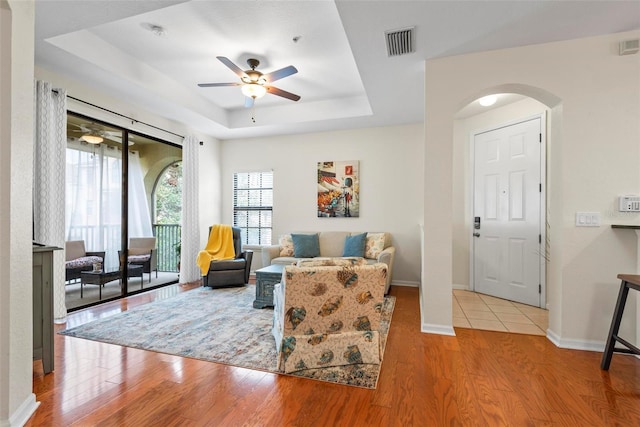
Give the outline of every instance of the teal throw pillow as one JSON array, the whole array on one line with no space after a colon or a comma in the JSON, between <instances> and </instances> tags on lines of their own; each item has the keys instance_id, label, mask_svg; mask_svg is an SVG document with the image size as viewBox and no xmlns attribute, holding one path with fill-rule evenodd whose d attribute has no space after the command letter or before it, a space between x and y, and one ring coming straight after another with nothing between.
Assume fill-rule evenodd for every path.
<instances>
[{"instance_id":1,"label":"teal throw pillow","mask_svg":"<svg viewBox=\"0 0 640 427\"><path fill-rule=\"evenodd\" d=\"M364 257L366 243L367 233L358 234L346 237L343 252L343 257Z\"/></svg>"},{"instance_id":2,"label":"teal throw pillow","mask_svg":"<svg viewBox=\"0 0 640 427\"><path fill-rule=\"evenodd\" d=\"M311 258L320 256L319 238L317 234L291 234L293 242L294 250L294 257L299 258Z\"/></svg>"}]
</instances>

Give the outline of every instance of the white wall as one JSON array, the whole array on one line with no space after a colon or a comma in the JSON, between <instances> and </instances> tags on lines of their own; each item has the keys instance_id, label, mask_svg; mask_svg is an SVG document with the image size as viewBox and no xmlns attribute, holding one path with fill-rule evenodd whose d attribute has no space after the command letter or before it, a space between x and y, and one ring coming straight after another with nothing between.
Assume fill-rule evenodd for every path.
<instances>
[{"instance_id":1,"label":"white wall","mask_svg":"<svg viewBox=\"0 0 640 427\"><path fill-rule=\"evenodd\" d=\"M454 140L453 155L453 244L453 284L463 288L470 288L470 259L473 211L472 164L470 157L471 150L470 145L474 134L522 119L544 114L547 110L543 104L531 98L523 100L470 117L454 121L453 136Z\"/></svg>"},{"instance_id":2,"label":"white wall","mask_svg":"<svg viewBox=\"0 0 640 427\"><path fill-rule=\"evenodd\" d=\"M640 112L640 55L618 56L617 49L619 41L640 38L640 31L444 58L426 62L425 162L429 165L444 163L449 167L426 168L425 183L438 181L449 187L452 181L453 143L453 117L458 110L472 100L488 93L502 91L505 85L519 88L516 92L531 96L552 107L551 116L548 195L550 224L551 256L549 280L555 292L548 296L550 309L556 314L550 318L549 336L560 346L601 349L608 332L619 284L616 275L621 272L636 272L635 234L611 230L611 223L640 223L639 214L619 214L613 208L618 194L640 193L640 127L638 123ZM446 259L427 250L425 254L425 275L423 283L423 326L433 324L447 327L452 324L450 312L452 275L446 264L451 264L451 250ZM425 193L425 205L444 205L444 212L425 209L425 225L452 215L452 206L447 196ZM602 226L597 228L575 228L575 211L602 212ZM452 224L443 223L449 230L438 233L425 227L425 241L438 245L450 245ZM635 335L635 305L633 299L627 305L623 331ZM446 267L430 271L428 266L439 264Z\"/></svg>"},{"instance_id":3,"label":"white wall","mask_svg":"<svg viewBox=\"0 0 640 427\"><path fill-rule=\"evenodd\" d=\"M232 181L234 172L274 170L274 212L273 237L276 243L279 235L294 231L338 230L369 231L387 231L392 233L396 254L392 282L417 285L420 279L420 239L419 224L422 218L423 177L422 173L423 141L423 124L401 126L224 141L222 153L222 195L223 221L232 222ZM318 218L316 212L316 200L317 162L332 160L360 160L360 218Z\"/></svg>"},{"instance_id":4,"label":"white wall","mask_svg":"<svg viewBox=\"0 0 640 427\"><path fill-rule=\"evenodd\" d=\"M32 329L32 249L30 244L32 229L31 221L32 209L33 130L34 5L32 1L0 1L0 17L2 26L0 30L0 76L2 80L0 87L0 130L2 137L0 148L0 203L2 207L0 215L0 316L0 426L22 425L33 412L37 406L32 389L32 356L33 352Z\"/></svg>"}]
</instances>

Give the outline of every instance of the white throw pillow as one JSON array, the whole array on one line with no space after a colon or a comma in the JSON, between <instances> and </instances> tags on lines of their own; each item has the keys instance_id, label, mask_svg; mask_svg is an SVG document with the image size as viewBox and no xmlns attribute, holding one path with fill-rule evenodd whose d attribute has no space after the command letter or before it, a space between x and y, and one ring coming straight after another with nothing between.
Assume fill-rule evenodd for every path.
<instances>
[{"instance_id":1,"label":"white throw pillow","mask_svg":"<svg viewBox=\"0 0 640 427\"><path fill-rule=\"evenodd\" d=\"M384 249L385 237L385 233L367 233L366 243L365 250L365 257L371 259L377 259L380 254Z\"/></svg>"}]
</instances>

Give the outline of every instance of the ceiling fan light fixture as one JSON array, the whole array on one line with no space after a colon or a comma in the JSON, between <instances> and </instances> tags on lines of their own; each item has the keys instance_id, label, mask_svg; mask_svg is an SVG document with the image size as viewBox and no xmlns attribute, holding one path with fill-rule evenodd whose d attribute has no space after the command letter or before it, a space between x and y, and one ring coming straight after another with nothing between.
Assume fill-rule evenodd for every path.
<instances>
[{"instance_id":1,"label":"ceiling fan light fixture","mask_svg":"<svg viewBox=\"0 0 640 427\"><path fill-rule=\"evenodd\" d=\"M99 144L103 142L103 137L99 135L93 133L89 133L82 136L80 139L86 141L87 143L94 144Z\"/></svg>"},{"instance_id":2,"label":"ceiling fan light fixture","mask_svg":"<svg viewBox=\"0 0 640 427\"><path fill-rule=\"evenodd\" d=\"M251 84L246 84L241 87L241 90L244 95L251 98L256 99L263 97L266 94L267 90L264 86L254 83L249 83Z\"/></svg>"}]
</instances>

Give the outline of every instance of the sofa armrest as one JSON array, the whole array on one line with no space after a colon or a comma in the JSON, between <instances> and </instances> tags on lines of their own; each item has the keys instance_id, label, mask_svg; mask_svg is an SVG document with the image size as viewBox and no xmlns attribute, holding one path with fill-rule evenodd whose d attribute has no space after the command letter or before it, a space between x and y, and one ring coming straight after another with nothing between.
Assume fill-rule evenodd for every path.
<instances>
[{"instance_id":1,"label":"sofa armrest","mask_svg":"<svg viewBox=\"0 0 640 427\"><path fill-rule=\"evenodd\" d=\"M281 250L279 245L267 245L261 247L262 261L262 267L266 267L272 264L272 259L276 258L280 256L280 250Z\"/></svg>"},{"instance_id":2,"label":"sofa armrest","mask_svg":"<svg viewBox=\"0 0 640 427\"><path fill-rule=\"evenodd\" d=\"M377 259L378 262L386 264L388 267L385 289L385 296L388 292L391 284L393 265L395 254L395 247L391 246L384 249L379 255Z\"/></svg>"}]
</instances>

